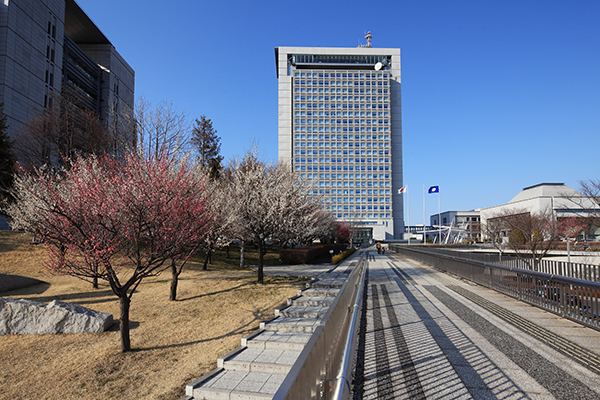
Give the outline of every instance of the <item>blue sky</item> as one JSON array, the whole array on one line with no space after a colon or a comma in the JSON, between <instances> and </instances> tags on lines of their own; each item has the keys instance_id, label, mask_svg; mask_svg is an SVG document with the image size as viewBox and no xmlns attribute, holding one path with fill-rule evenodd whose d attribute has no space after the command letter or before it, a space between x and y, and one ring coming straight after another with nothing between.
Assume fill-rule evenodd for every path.
<instances>
[{"instance_id":1,"label":"blue sky","mask_svg":"<svg viewBox=\"0 0 600 400\"><path fill-rule=\"evenodd\" d=\"M563 182L578 190L578 181L600 178L598 158L600 147L600 1L519 1L495 0L339 2L232 1L76 0L81 7L111 41L136 72L136 96L142 95L151 102L170 101L192 119L204 115L212 119L222 143L222 153L226 159L243 154L255 140L265 160L277 160L277 85L274 50L277 46L355 47L365 43L364 31L371 30L373 47L402 48L403 182L409 186L411 224L423 223L423 186L440 185L441 210L472 210L506 203L524 187L544 182ZM438 210L438 195L425 195L427 218Z\"/></svg>"}]
</instances>

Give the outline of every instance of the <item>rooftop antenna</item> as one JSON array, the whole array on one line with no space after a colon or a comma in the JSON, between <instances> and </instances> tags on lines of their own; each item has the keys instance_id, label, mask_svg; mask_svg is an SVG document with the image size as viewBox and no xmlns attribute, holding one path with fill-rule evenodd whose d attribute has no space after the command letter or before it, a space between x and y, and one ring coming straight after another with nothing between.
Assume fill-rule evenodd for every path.
<instances>
[{"instance_id":1,"label":"rooftop antenna","mask_svg":"<svg viewBox=\"0 0 600 400\"><path fill-rule=\"evenodd\" d=\"M371 42L372 36L370 31L368 31L365 35L366 40L367 38L367 43L366 47L372 47L371 44Z\"/></svg>"}]
</instances>

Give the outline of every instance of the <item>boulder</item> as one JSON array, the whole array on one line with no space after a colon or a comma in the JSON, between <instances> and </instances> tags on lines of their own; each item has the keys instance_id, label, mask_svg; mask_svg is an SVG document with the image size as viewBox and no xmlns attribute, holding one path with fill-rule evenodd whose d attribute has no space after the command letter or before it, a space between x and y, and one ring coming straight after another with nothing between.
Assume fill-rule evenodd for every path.
<instances>
[{"instance_id":1,"label":"boulder","mask_svg":"<svg viewBox=\"0 0 600 400\"><path fill-rule=\"evenodd\" d=\"M0 334L46 334L69 333L102 332L112 325L114 317L110 314L96 311L78 305L62 302L55 300L48 304L28 300L5 297L0 299Z\"/></svg>"}]
</instances>

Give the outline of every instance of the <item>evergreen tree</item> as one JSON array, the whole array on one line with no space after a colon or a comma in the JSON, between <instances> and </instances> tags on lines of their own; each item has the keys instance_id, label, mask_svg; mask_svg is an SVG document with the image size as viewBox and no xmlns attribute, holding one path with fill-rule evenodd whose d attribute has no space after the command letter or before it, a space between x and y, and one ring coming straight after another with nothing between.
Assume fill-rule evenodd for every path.
<instances>
[{"instance_id":1,"label":"evergreen tree","mask_svg":"<svg viewBox=\"0 0 600 400\"><path fill-rule=\"evenodd\" d=\"M12 187L14 179L14 169L16 161L13 150L13 143L8 135L7 117L3 110L4 104L0 102L0 202L6 201L10 201L11 197L9 191Z\"/></svg>"},{"instance_id":2,"label":"evergreen tree","mask_svg":"<svg viewBox=\"0 0 600 400\"><path fill-rule=\"evenodd\" d=\"M222 167L221 163L223 158L220 154L221 145L219 136L217 136L217 132L213 127L212 121L202 114L200 120L196 119L195 121L195 125L192 131L192 137L190 141L197 151L200 164L207 168L209 171L211 179L217 178Z\"/></svg>"}]
</instances>

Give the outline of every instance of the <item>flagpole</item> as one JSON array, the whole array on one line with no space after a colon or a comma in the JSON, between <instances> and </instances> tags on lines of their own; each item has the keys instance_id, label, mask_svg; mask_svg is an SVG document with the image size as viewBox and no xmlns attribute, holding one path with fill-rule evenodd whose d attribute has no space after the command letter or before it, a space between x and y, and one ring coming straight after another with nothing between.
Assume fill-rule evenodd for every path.
<instances>
[{"instance_id":1,"label":"flagpole","mask_svg":"<svg viewBox=\"0 0 600 400\"><path fill-rule=\"evenodd\" d=\"M411 234L410 229L410 215L409 196L409 188L407 184L406 188L407 198L407 209L408 227L408 245L410 245L410 238Z\"/></svg>"},{"instance_id":2,"label":"flagpole","mask_svg":"<svg viewBox=\"0 0 600 400\"><path fill-rule=\"evenodd\" d=\"M439 185L438 188L438 224L439 230L438 234L439 242L438 244L441 244L441 215L440 198L440 194Z\"/></svg>"},{"instance_id":3,"label":"flagpole","mask_svg":"<svg viewBox=\"0 0 600 400\"><path fill-rule=\"evenodd\" d=\"M426 241L425 220L425 214L426 216L425 209L425 187L423 183L423 242L426 246L427 242Z\"/></svg>"}]
</instances>

